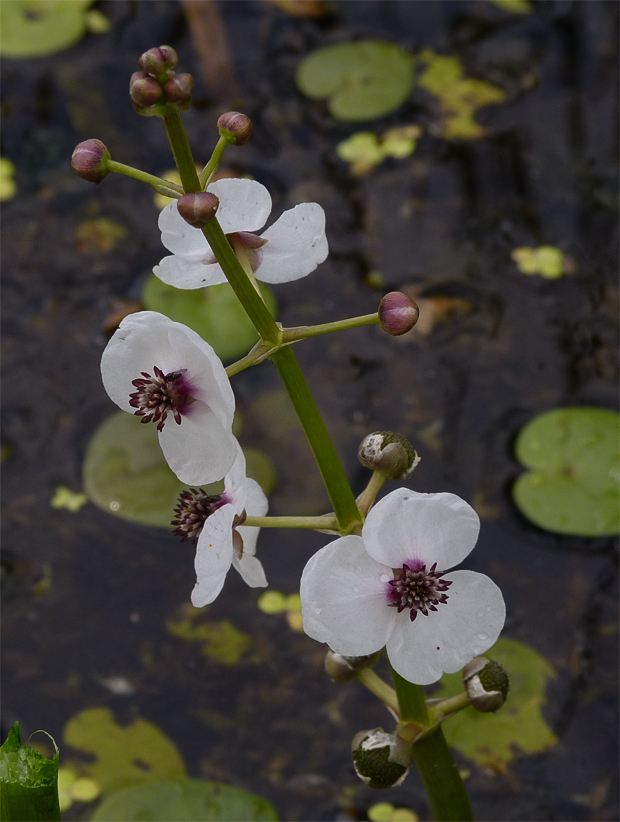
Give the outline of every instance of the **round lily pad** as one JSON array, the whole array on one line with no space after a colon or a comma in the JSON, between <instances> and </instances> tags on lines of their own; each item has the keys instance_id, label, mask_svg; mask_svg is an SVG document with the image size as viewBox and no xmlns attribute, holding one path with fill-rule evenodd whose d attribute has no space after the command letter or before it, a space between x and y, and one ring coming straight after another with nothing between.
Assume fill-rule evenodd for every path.
<instances>
[{"instance_id":1,"label":"round lily pad","mask_svg":"<svg viewBox=\"0 0 620 822\"><path fill-rule=\"evenodd\" d=\"M137 416L119 411L102 423L90 440L83 464L83 484L85 493L93 503L107 512L124 519L155 527L170 528L179 494L188 487L179 480L166 463L159 445L156 425L142 424ZM258 481L266 494L270 494L275 482L275 472L268 457L256 449L246 449L247 475ZM224 484L220 482L205 487L209 493L221 493Z\"/></svg>"},{"instance_id":2,"label":"round lily pad","mask_svg":"<svg viewBox=\"0 0 620 822\"><path fill-rule=\"evenodd\" d=\"M0 4L0 53L7 58L30 58L50 55L62 51L81 39L86 29L86 10L93 0L3 0Z\"/></svg>"},{"instance_id":3,"label":"round lily pad","mask_svg":"<svg viewBox=\"0 0 620 822\"><path fill-rule=\"evenodd\" d=\"M553 532L586 537L612 536L620 531L620 519L618 499L618 485L620 478L619 440L620 416L614 411L592 407L570 407L551 410L538 416L522 429L515 444L515 453L520 462L531 470L519 476L513 488L514 501L525 516L540 527Z\"/></svg>"},{"instance_id":4,"label":"round lily pad","mask_svg":"<svg viewBox=\"0 0 620 822\"><path fill-rule=\"evenodd\" d=\"M330 113L337 120L353 122L377 119L398 108L408 97L413 85L413 63L411 57L399 46L393 43L377 41L358 41L327 46L314 51L301 62L296 73L296 83L301 92L312 99L327 99Z\"/></svg>"},{"instance_id":5,"label":"round lily pad","mask_svg":"<svg viewBox=\"0 0 620 822\"><path fill-rule=\"evenodd\" d=\"M174 820L193 820L197 822L233 822L237 820L276 822L279 818L273 805L264 798L243 789L212 781L185 778L181 779L154 781L140 785L134 785L117 791L106 798L91 817L92 822L111 822L116 819L125 822L144 820L167 822Z\"/></svg>"},{"instance_id":6,"label":"round lily pad","mask_svg":"<svg viewBox=\"0 0 620 822\"><path fill-rule=\"evenodd\" d=\"M214 349L217 355L225 362L230 362L244 356L258 340L258 335L254 326L248 317L231 287L228 283L191 290L181 290L162 282L155 275L151 275L146 281L142 291L142 301L146 309L160 312L175 321L182 322L202 336ZM277 306L276 300L270 288L261 283L260 288L266 304L272 314L276 314Z\"/></svg>"}]
</instances>

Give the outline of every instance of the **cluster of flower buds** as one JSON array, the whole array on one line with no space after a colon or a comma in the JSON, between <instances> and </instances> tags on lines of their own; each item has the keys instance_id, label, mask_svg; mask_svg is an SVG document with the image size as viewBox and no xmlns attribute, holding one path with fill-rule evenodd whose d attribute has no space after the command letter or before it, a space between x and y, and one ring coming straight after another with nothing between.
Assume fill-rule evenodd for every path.
<instances>
[{"instance_id":1,"label":"cluster of flower buds","mask_svg":"<svg viewBox=\"0 0 620 822\"><path fill-rule=\"evenodd\" d=\"M358 452L358 458L363 465L393 480L404 480L409 478L420 461L420 458L409 442L403 435L394 432L384 431L371 433L361 442Z\"/></svg>"},{"instance_id":2,"label":"cluster of flower buds","mask_svg":"<svg viewBox=\"0 0 620 822\"><path fill-rule=\"evenodd\" d=\"M143 116L153 116L161 113L162 103L167 103L182 111L188 108L192 99L194 83L191 74L177 74L171 69L177 64L178 58L176 52L169 45L150 49L139 58L138 63L142 70L134 73L130 80L130 95L136 111Z\"/></svg>"},{"instance_id":3,"label":"cluster of flower buds","mask_svg":"<svg viewBox=\"0 0 620 822\"><path fill-rule=\"evenodd\" d=\"M412 760L411 745L406 743L394 734L389 734L380 728L358 732L352 742L352 756L355 769L357 774L362 781L371 788L382 789L398 786L403 782L408 772Z\"/></svg>"},{"instance_id":4,"label":"cluster of flower buds","mask_svg":"<svg viewBox=\"0 0 620 822\"><path fill-rule=\"evenodd\" d=\"M485 657L477 657L465 666L462 673L466 691L470 704L479 712L495 712L505 703L509 689L509 679L503 667L498 663Z\"/></svg>"}]
</instances>

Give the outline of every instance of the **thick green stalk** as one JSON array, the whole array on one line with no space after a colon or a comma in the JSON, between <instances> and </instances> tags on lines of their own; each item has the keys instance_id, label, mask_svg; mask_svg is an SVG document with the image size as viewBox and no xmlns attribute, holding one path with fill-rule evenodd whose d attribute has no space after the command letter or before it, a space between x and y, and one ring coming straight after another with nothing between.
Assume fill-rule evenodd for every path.
<instances>
[{"instance_id":1,"label":"thick green stalk","mask_svg":"<svg viewBox=\"0 0 620 822\"><path fill-rule=\"evenodd\" d=\"M350 533L362 519L343 468L325 425L291 347L287 346L273 353L272 358L297 413L316 460L342 533ZM202 229L210 246L235 293L264 341L276 344L280 343L281 331L247 276L215 217ZM201 188L190 146L178 110L171 108L165 112L163 119L185 192L199 192Z\"/></svg>"},{"instance_id":2,"label":"thick green stalk","mask_svg":"<svg viewBox=\"0 0 620 822\"><path fill-rule=\"evenodd\" d=\"M280 349L272 355L272 359L284 384L306 434L325 484L342 533L347 534L352 532L356 526L361 524L362 519L346 475L323 420L292 349L288 346Z\"/></svg>"},{"instance_id":3,"label":"thick green stalk","mask_svg":"<svg viewBox=\"0 0 620 822\"><path fill-rule=\"evenodd\" d=\"M445 739L441 725L427 735L423 735L413 746L414 760L422 779L430 802L433 819L437 822L470 822L474 818L468 795L449 747Z\"/></svg>"},{"instance_id":4,"label":"thick green stalk","mask_svg":"<svg viewBox=\"0 0 620 822\"><path fill-rule=\"evenodd\" d=\"M392 668L392 676L400 708L400 715L402 723L411 723L422 729L430 726L432 722L426 703L424 692L421 687L406 680L401 676Z\"/></svg>"}]
</instances>

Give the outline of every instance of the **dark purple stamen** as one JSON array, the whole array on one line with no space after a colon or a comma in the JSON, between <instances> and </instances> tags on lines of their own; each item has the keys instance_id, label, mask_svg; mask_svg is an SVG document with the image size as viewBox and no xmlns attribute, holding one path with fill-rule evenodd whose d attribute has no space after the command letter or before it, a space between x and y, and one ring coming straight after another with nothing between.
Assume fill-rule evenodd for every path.
<instances>
[{"instance_id":1,"label":"dark purple stamen","mask_svg":"<svg viewBox=\"0 0 620 822\"><path fill-rule=\"evenodd\" d=\"M196 542L208 517L229 501L224 494L220 495L207 495L202 489L189 489L181 493L175 511L175 519L170 523L176 527L173 533L178 536L184 541L191 538Z\"/></svg>"},{"instance_id":2,"label":"dark purple stamen","mask_svg":"<svg viewBox=\"0 0 620 822\"><path fill-rule=\"evenodd\" d=\"M165 375L162 370L155 366L153 378L148 372L142 372L142 377L131 382L138 390L130 395L129 405L137 409L134 413L142 418L141 422L158 422L157 430L162 432L168 413L172 414L176 423L180 424L188 406L196 400L190 395L191 385L185 376L186 368Z\"/></svg>"},{"instance_id":3,"label":"dark purple stamen","mask_svg":"<svg viewBox=\"0 0 620 822\"><path fill-rule=\"evenodd\" d=\"M428 611L436 611L439 604L447 602L449 596L445 593L452 582L442 578L443 574L436 571L436 562L427 572L426 565L417 560L410 560L403 564L402 569L394 569L394 578L387 583L387 595L390 607L397 607L399 614L408 607L410 611L410 618L413 622L419 612L428 617Z\"/></svg>"}]
</instances>

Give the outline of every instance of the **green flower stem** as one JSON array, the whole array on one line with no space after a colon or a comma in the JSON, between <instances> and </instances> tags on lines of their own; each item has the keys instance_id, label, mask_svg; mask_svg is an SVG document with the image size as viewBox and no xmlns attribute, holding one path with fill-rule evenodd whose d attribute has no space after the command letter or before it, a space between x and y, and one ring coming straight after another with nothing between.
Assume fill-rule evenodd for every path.
<instances>
[{"instance_id":1,"label":"green flower stem","mask_svg":"<svg viewBox=\"0 0 620 822\"><path fill-rule=\"evenodd\" d=\"M364 667L356 674L356 678L369 690L376 696L390 709L398 716L399 714L399 706L396 692L369 667Z\"/></svg>"},{"instance_id":2,"label":"green flower stem","mask_svg":"<svg viewBox=\"0 0 620 822\"><path fill-rule=\"evenodd\" d=\"M377 471L373 471L371 478L366 488L357 498L357 507L364 516L367 514L374 502L378 493L384 484L387 478L385 475Z\"/></svg>"},{"instance_id":3,"label":"green flower stem","mask_svg":"<svg viewBox=\"0 0 620 822\"><path fill-rule=\"evenodd\" d=\"M379 317L378 313L366 315L328 323L311 326L304 326L288 328L283 331L282 338L283 342L292 342L310 337L361 326L370 325L379 323Z\"/></svg>"},{"instance_id":4,"label":"green flower stem","mask_svg":"<svg viewBox=\"0 0 620 822\"><path fill-rule=\"evenodd\" d=\"M399 705L401 719L398 726L398 735L413 742L413 757L422 778L430 803L434 819L443 822L465 822L473 819L471 807L464 785L444 736L440 725L433 726L439 719L437 710L428 709L422 688L406 680L392 669L392 673Z\"/></svg>"},{"instance_id":5,"label":"green flower stem","mask_svg":"<svg viewBox=\"0 0 620 822\"><path fill-rule=\"evenodd\" d=\"M148 184L158 192L170 197L177 198L183 194L182 188L176 184L147 173L140 170L116 161L110 160L106 163L109 171L119 173L133 178Z\"/></svg>"},{"instance_id":6,"label":"green flower stem","mask_svg":"<svg viewBox=\"0 0 620 822\"><path fill-rule=\"evenodd\" d=\"M278 347L260 341L246 356L226 367L226 374L230 377L240 372L253 365L261 362L273 351Z\"/></svg>"},{"instance_id":7,"label":"green flower stem","mask_svg":"<svg viewBox=\"0 0 620 822\"><path fill-rule=\"evenodd\" d=\"M222 158L223 151L229 143L226 137L220 137L209 161L199 175L199 179L202 189L206 189L212 178L216 173Z\"/></svg>"},{"instance_id":8,"label":"green flower stem","mask_svg":"<svg viewBox=\"0 0 620 822\"><path fill-rule=\"evenodd\" d=\"M271 357L283 382L299 418L312 450L322 476L342 534L350 534L361 524L362 518L344 470L321 415L317 407L291 346L285 346L274 353Z\"/></svg>"},{"instance_id":9,"label":"green flower stem","mask_svg":"<svg viewBox=\"0 0 620 822\"><path fill-rule=\"evenodd\" d=\"M435 718L435 722L440 722L445 718L465 708L470 706L470 702L466 692L464 691L451 697L435 701L429 701L430 714Z\"/></svg>"},{"instance_id":10,"label":"green flower stem","mask_svg":"<svg viewBox=\"0 0 620 822\"><path fill-rule=\"evenodd\" d=\"M313 517L297 516L265 517L257 517L247 516L243 523L244 526L280 528L290 528L334 531L338 529L338 522L336 517L332 514Z\"/></svg>"},{"instance_id":11,"label":"green flower stem","mask_svg":"<svg viewBox=\"0 0 620 822\"><path fill-rule=\"evenodd\" d=\"M289 345L273 353L272 358L297 413L318 465L342 533L350 533L361 524L361 517L345 473L316 404L309 389L295 355ZM234 291L263 340L269 344L281 344L281 331L244 271L215 216L207 224L202 231ZM201 188L191 151L179 112L171 108L163 113L163 120L185 192L199 192Z\"/></svg>"},{"instance_id":12,"label":"green flower stem","mask_svg":"<svg viewBox=\"0 0 620 822\"><path fill-rule=\"evenodd\" d=\"M430 802L433 819L439 822L470 822L474 817L467 792L449 747L440 726L428 734L423 736L413 744L413 757L425 787Z\"/></svg>"}]
</instances>

